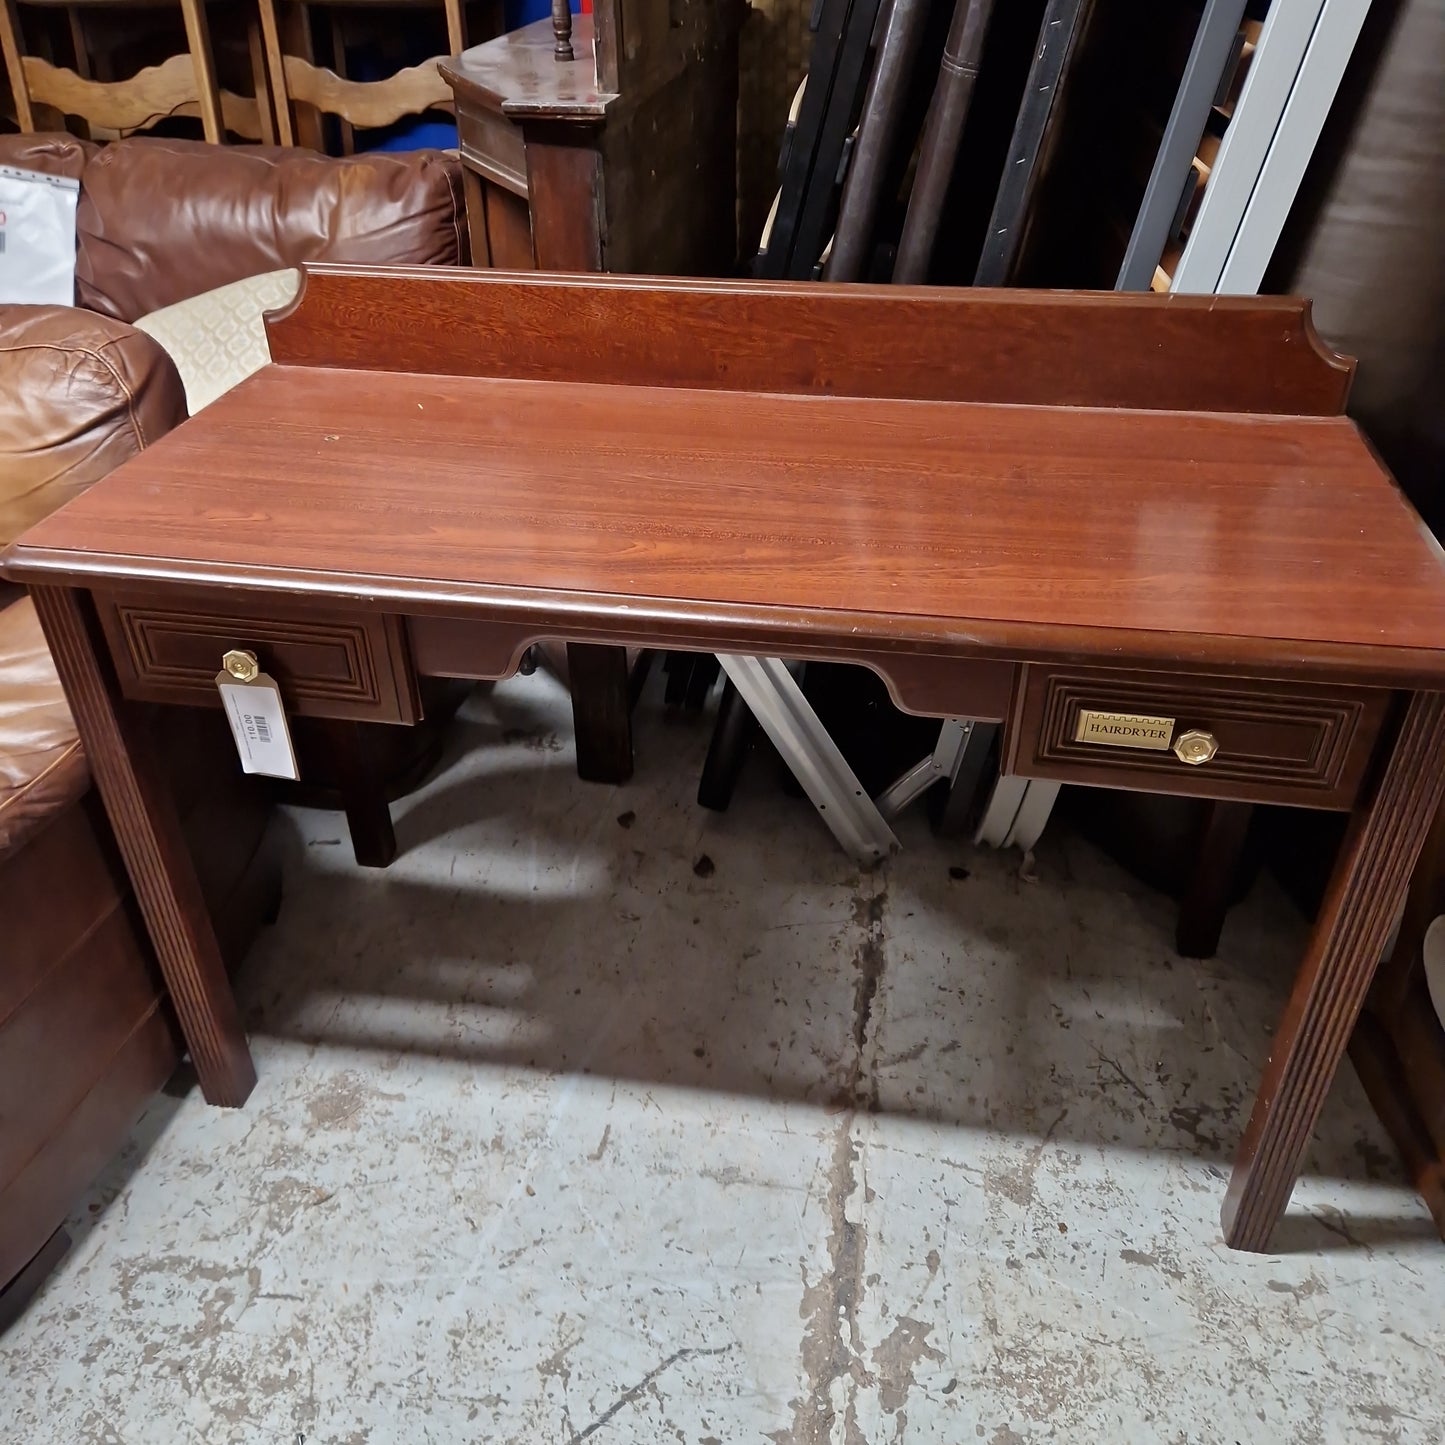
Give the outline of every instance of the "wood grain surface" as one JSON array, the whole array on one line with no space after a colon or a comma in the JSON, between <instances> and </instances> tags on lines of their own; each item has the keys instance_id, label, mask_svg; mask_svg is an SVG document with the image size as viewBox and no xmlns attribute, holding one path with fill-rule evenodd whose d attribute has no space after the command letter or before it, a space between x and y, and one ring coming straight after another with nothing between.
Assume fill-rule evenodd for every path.
<instances>
[{"instance_id":1,"label":"wood grain surface","mask_svg":"<svg viewBox=\"0 0 1445 1445\"><path fill-rule=\"evenodd\" d=\"M1343 411L1355 364L1324 349L1299 298L1048 292L523 273L436 268L307 267L304 287L291 308L268 319L270 354L279 363L455 375L1003 403L1320 415Z\"/></svg>"},{"instance_id":2,"label":"wood grain surface","mask_svg":"<svg viewBox=\"0 0 1445 1445\"><path fill-rule=\"evenodd\" d=\"M344 116L349 124L363 128L384 127L401 118L448 105L452 94L440 75L434 58L400 71L385 80L359 81L347 79L324 67L314 66L299 57L288 55L282 59L288 103L310 104L326 113Z\"/></svg>"},{"instance_id":3,"label":"wood grain surface","mask_svg":"<svg viewBox=\"0 0 1445 1445\"><path fill-rule=\"evenodd\" d=\"M38 580L61 573L237 583L268 589L378 598L396 612L429 600L539 615L549 601L564 601L587 641L603 630L691 617L753 624L756 637L836 630L864 643L925 644L959 652L1096 657L1129 647L1137 658L1338 674L1340 680L1394 681L1445 676L1445 571L1440 552L1349 421L880 401L340 372L275 366L260 372L29 532L6 561L12 579Z\"/></svg>"},{"instance_id":4,"label":"wood grain surface","mask_svg":"<svg viewBox=\"0 0 1445 1445\"><path fill-rule=\"evenodd\" d=\"M195 67L189 54L178 54L124 82L101 82L87 79L70 70L56 67L40 57L28 56L23 59L31 104L50 105L64 114L80 116L95 126L125 131L153 125L158 118L180 115L201 115L208 105L203 92L198 91ZM220 127L251 139L261 137L263 123L256 99L224 90L218 92Z\"/></svg>"},{"instance_id":5,"label":"wood grain surface","mask_svg":"<svg viewBox=\"0 0 1445 1445\"><path fill-rule=\"evenodd\" d=\"M529 135L526 146L532 255L537 264L560 270L589 272L603 267L603 167L601 154L594 150Z\"/></svg>"}]
</instances>

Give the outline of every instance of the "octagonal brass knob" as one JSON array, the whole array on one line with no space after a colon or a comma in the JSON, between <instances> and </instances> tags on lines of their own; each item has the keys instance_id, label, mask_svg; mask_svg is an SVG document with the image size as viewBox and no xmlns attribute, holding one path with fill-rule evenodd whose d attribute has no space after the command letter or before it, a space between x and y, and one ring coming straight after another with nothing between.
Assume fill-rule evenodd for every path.
<instances>
[{"instance_id":1,"label":"octagonal brass knob","mask_svg":"<svg viewBox=\"0 0 1445 1445\"><path fill-rule=\"evenodd\" d=\"M260 670L256 654L248 650L229 650L223 655L222 664L224 671L239 682L248 683L256 678Z\"/></svg>"},{"instance_id":2,"label":"octagonal brass knob","mask_svg":"<svg viewBox=\"0 0 1445 1445\"><path fill-rule=\"evenodd\" d=\"M1190 729L1180 734L1173 743L1173 750L1180 761L1190 765L1201 765L1213 759L1218 751L1217 741L1211 733L1197 729Z\"/></svg>"}]
</instances>

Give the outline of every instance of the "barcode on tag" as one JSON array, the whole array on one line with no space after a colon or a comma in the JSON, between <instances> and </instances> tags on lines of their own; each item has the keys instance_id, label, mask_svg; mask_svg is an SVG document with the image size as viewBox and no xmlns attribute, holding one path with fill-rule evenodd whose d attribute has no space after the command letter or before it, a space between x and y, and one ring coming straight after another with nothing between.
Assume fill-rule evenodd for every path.
<instances>
[{"instance_id":1,"label":"barcode on tag","mask_svg":"<svg viewBox=\"0 0 1445 1445\"><path fill-rule=\"evenodd\" d=\"M299 773L290 739L281 698L275 686L262 674L262 682L244 684L218 680L218 686L244 772L297 780Z\"/></svg>"}]
</instances>

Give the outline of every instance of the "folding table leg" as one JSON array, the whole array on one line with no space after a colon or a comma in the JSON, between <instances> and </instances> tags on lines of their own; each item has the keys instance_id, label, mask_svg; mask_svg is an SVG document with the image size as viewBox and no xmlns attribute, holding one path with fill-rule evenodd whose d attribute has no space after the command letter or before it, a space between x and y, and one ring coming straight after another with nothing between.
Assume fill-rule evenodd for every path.
<instances>
[{"instance_id":1,"label":"folding table leg","mask_svg":"<svg viewBox=\"0 0 1445 1445\"><path fill-rule=\"evenodd\" d=\"M900 848L897 839L818 718L786 664L778 659L719 654L720 665L783 757L827 825L847 853L861 864L872 864Z\"/></svg>"},{"instance_id":2,"label":"folding table leg","mask_svg":"<svg viewBox=\"0 0 1445 1445\"><path fill-rule=\"evenodd\" d=\"M974 726L971 721L951 719L943 721L938 740L932 753L899 777L874 800L884 818L895 818L913 801L935 783L945 779L952 783L957 779L967 748L968 740Z\"/></svg>"}]
</instances>

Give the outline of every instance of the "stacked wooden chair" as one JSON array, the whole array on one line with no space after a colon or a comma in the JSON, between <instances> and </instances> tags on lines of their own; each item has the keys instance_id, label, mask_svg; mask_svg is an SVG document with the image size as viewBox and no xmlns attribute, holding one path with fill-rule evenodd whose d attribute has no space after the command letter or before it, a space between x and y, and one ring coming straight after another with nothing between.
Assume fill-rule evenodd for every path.
<instances>
[{"instance_id":1,"label":"stacked wooden chair","mask_svg":"<svg viewBox=\"0 0 1445 1445\"><path fill-rule=\"evenodd\" d=\"M451 92L438 73L436 56L406 67L383 79L359 79L348 76L349 25L362 10L437 8L438 0L348 0L344 7L335 0L313 0L309 3L280 3L276 0L257 0L271 81L276 99L280 143L320 146L318 116L333 115L339 121L341 150L351 153L354 129L380 129L409 116L452 107ZM501 31L500 3L488 3L484 33L472 37L466 0L439 0L445 17L447 55L458 55L475 39L487 38ZM330 22L331 66L318 64L312 50L311 5L325 9ZM387 24L396 27L394 15Z\"/></svg>"},{"instance_id":2,"label":"stacked wooden chair","mask_svg":"<svg viewBox=\"0 0 1445 1445\"><path fill-rule=\"evenodd\" d=\"M268 142L275 141L267 71L257 16L245 17L254 94L246 96L222 89L218 81L210 26L203 0L123 0L80 0L0 0L0 44L18 127L24 133L54 127L47 111L84 122L93 138L104 139L151 128L163 120L179 115L198 116L207 141L224 144L228 134ZM157 13L177 10L184 25L186 48L125 78L113 75L112 49L103 33L110 21L110 39L121 35L119 11L126 10L128 22L141 9ZM71 63L61 64L49 42L62 13L70 37Z\"/></svg>"}]
</instances>

